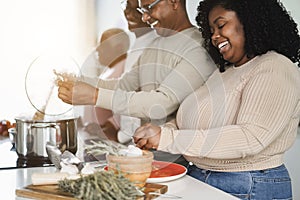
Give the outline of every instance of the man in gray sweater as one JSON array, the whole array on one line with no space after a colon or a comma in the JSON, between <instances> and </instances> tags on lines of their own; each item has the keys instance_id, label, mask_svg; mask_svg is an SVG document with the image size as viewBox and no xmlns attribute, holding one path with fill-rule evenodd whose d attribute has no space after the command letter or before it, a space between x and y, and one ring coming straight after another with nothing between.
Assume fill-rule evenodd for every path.
<instances>
[{"instance_id":1,"label":"man in gray sweater","mask_svg":"<svg viewBox=\"0 0 300 200\"><path fill-rule=\"evenodd\" d=\"M98 79L79 81L70 81L66 80L58 82L59 88L59 98L66 103L77 105L93 105L112 110L114 113L141 118L142 123L149 122L159 125L163 124L173 118L180 104L186 96L194 91L202 85L216 68L212 60L206 51L202 46L202 38L200 33L197 28L193 26L189 20L186 9L186 4L185 0L140 0L138 9L142 14L142 20L153 28L159 36L145 49L130 71L126 73L119 79L105 80Z\"/></svg>"}]
</instances>

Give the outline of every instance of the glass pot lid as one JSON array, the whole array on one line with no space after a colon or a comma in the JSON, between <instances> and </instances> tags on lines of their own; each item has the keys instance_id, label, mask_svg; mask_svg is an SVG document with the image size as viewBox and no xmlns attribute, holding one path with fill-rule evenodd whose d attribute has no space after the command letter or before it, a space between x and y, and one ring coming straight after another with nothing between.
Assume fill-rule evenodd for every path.
<instances>
[{"instance_id":1,"label":"glass pot lid","mask_svg":"<svg viewBox=\"0 0 300 200\"><path fill-rule=\"evenodd\" d=\"M40 114L44 115L53 116L64 115L72 110L73 106L64 102L58 98L58 88L56 84L57 77L54 72L55 71L59 73L66 73L73 74L80 77L80 68L76 61L72 57L68 56L56 55L41 55L33 60L28 68L25 79L25 84L26 94L31 104Z\"/></svg>"}]
</instances>

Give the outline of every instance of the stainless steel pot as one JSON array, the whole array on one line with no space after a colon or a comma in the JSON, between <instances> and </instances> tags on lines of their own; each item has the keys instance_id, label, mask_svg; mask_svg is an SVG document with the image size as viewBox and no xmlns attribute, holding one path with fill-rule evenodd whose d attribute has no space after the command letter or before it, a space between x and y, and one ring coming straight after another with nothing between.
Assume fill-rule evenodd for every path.
<instances>
[{"instance_id":1,"label":"stainless steel pot","mask_svg":"<svg viewBox=\"0 0 300 200\"><path fill-rule=\"evenodd\" d=\"M21 157L41 157L48 158L46 150L46 146L47 142L50 142L56 146L61 149L65 149L75 154L77 150L77 118L62 119L56 120L47 120L37 121L19 118L16 118L16 137L15 146L17 154Z\"/></svg>"}]
</instances>

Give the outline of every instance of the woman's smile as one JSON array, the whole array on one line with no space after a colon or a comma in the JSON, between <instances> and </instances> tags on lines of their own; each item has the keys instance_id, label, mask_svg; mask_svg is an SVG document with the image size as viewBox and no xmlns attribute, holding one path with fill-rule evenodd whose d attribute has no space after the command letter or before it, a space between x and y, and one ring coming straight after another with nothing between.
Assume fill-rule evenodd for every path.
<instances>
[{"instance_id":1,"label":"woman's smile","mask_svg":"<svg viewBox=\"0 0 300 200\"><path fill-rule=\"evenodd\" d=\"M229 42L228 41L224 41L224 42L219 43L217 46L219 50L220 53L222 54L226 52L229 48Z\"/></svg>"},{"instance_id":2,"label":"woman's smile","mask_svg":"<svg viewBox=\"0 0 300 200\"><path fill-rule=\"evenodd\" d=\"M235 66L239 66L250 60L249 59L245 51L245 38L243 26L239 20L235 12L225 9L220 6L217 6L211 10L209 14L209 22L212 34L211 39L212 43L218 50L225 60L229 62L234 64Z\"/></svg>"}]
</instances>

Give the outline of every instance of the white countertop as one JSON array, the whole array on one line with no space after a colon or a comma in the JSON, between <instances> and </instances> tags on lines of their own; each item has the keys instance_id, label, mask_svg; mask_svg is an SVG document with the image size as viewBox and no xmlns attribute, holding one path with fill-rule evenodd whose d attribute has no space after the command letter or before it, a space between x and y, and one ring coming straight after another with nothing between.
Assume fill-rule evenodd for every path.
<instances>
[{"instance_id":1,"label":"white countertop","mask_svg":"<svg viewBox=\"0 0 300 200\"><path fill-rule=\"evenodd\" d=\"M187 175L186 175L178 179L167 182L160 183L168 186L168 190L167 194L171 194L182 197L181 199L186 200L200 199L211 200L233 200L238 199L222 191L202 182L195 179ZM36 167L24 168L4 169L0 169L0 187L1 195L0 199L11 200L15 199L18 200L29 200L26 198L22 198L15 195L15 190L31 184L32 184L31 177L33 173L49 173L56 172L56 167ZM83 155L83 150L82 148L84 139L91 139L89 134L79 129L78 140L78 146L77 155L81 160ZM5 157L10 157L13 155L7 155ZM166 198L156 198L159 199L168 199Z\"/></svg>"},{"instance_id":2,"label":"white countertop","mask_svg":"<svg viewBox=\"0 0 300 200\"><path fill-rule=\"evenodd\" d=\"M186 200L200 199L217 200L231 200L238 199L234 197L217 189L199 181L187 175L176 180L162 183L159 184L164 184L168 186L168 190L167 194L173 194L181 197ZM34 173L50 173L56 171L55 167L38 167L34 168L22 168L14 169L0 170L0 177L1 199L5 199L10 200L14 199L19 200L25 200L25 198L18 197L15 195L15 191L17 188L21 188L32 183L31 180L31 175Z\"/></svg>"}]
</instances>

